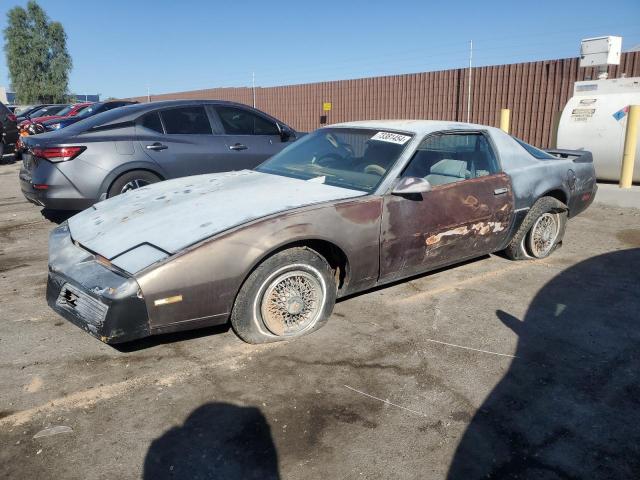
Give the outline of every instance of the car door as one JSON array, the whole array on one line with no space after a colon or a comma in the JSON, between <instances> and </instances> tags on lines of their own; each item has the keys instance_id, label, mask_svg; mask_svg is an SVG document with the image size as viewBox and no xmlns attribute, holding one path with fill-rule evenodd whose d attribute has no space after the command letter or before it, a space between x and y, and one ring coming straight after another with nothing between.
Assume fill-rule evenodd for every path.
<instances>
[{"instance_id":1,"label":"car door","mask_svg":"<svg viewBox=\"0 0 640 480\"><path fill-rule=\"evenodd\" d=\"M509 177L500 170L497 157L487 132L443 132L427 136L420 145L403 173L402 177L423 177L432 184L431 191L422 194L405 196L392 194L385 195L383 205L383 227L381 232L380 275L382 281L414 274L495 251L506 240L513 210L513 199Z\"/></svg>"},{"instance_id":2,"label":"car door","mask_svg":"<svg viewBox=\"0 0 640 480\"><path fill-rule=\"evenodd\" d=\"M222 136L229 153L224 158L225 164L229 169L236 170L247 168L253 168L284 148L288 143L282 140L279 129L275 122L253 110L236 106L224 105L215 105L214 109L223 132Z\"/></svg>"},{"instance_id":3,"label":"car door","mask_svg":"<svg viewBox=\"0 0 640 480\"><path fill-rule=\"evenodd\" d=\"M147 113L138 120L137 129L138 140L142 149L163 168L169 178L223 171L218 160L220 156L226 154L228 150L223 140L219 139L214 133L207 113L203 105L184 105L159 110Z\"/></svg>"}]
</instances>

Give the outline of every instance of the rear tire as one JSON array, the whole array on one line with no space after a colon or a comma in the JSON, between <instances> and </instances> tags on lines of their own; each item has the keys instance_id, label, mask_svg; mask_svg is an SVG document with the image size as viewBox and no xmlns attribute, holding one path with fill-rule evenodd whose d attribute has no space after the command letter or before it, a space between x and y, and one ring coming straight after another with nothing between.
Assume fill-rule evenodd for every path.
<instances>
[{"instance_id":1,"label":"rear tire","mask_svg":"<svg viewBox=\"0 0 640 480\"><path fill-rule=\"evenodd\" d=\"M561 244L565 231L567 219L567 206L555 198L545 196L537 200L527 214L521 225L504 252L508 258L515 260L547 258Z\"/></svg>"},{"instance_id":2,"label":"rear tire","mask_svg":"<svg viewBox=\"0 0 640 480\"><path fill-rule=\"evenodd\" d=\"M144 170L133 170L123 174L114 181L108 191L108 198L110 198L130 190L134 190L153 183L161 181L161 178L151 172Z\"/></svg>"},{"instance_id":3,"label":"rear tire","mask_svg":"<svg viewBox=\"0 0 640 480\"><path fill-rule=\"evenodd\" d=\"M236 298L231 315L231 325L238 336L246 342L256 344L287 340L313 332L326 323L333 310L336 298L336 285L332 271L326 260L315 251L304 247L297 247L280 252L265 260L251 273L242 286Z\"/></svg>"}]
</instances>

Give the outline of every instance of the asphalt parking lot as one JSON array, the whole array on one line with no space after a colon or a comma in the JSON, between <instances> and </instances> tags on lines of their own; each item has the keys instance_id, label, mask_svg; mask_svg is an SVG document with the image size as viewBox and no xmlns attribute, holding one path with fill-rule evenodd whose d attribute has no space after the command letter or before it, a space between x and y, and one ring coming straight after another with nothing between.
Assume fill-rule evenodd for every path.
<instances>
[{"instance_id":1,"label":"asphalt parking lot","mask_svg":"<svg viewBox=\"0 0 640 480\"><path fill-rule=\"evenodd\" d=\"M116 348L103 344L53 313L46 304L47 234L55 224L22 198L17 181L18 163L0 165L0 465L2 478L144 479L171 478L373 478L639 478L640 469L640 210L596 205L569 223L563 247L547 260L515 263L499 256L491 256L340 301L326 327L294 342L259 346L244 345L229 329L221 328L157 337Z\"/></svg>"}]
</instances>

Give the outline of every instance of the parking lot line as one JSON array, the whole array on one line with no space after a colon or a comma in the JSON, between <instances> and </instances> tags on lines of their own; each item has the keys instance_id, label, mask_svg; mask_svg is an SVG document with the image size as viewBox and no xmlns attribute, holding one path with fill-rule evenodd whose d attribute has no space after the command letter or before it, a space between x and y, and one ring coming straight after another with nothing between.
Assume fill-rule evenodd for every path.
<instances>
[{"instance_id":1,"label":"parking lot line","mask_svg":"<svg viewBox=\"0 0 640 480\"><path fill-rule=\"evenodd\" d=\"M513 358L519 358L515 355L495 352L464 346L458 345L437 340L434 339L422 338L422 340L435 343L457 348L474 351L489 354L508 357Z\"/></svg>"},{"instance_id":2,"label":"parking lot line","mask_svg":"<svg viewBox=\"0 0 640 480\"><path fill-rule=\"evenodd\" d=\"M356 389L346 384L343 386L355 392L365 396L389 405L405 410L423 417L428 416L423 413L402 406L389 401L369 394Z\"/></svg>"}]
</instances>

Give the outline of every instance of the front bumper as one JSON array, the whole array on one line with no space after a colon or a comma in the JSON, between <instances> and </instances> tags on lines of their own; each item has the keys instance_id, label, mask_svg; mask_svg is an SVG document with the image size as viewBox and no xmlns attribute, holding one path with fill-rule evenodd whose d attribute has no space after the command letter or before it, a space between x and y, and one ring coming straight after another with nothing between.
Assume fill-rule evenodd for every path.
<instances>
[{"instance_id":1,"label":"front bumper","mask_svg":"<svg viewBox=\"0 0 640 480\"><path fill-rule=\"evenodd\" d=\"M51 232L49 243L49 273L47 287L47 300L50 307L63 317L105 343L120 343L150 335L148 316L144 300L135 279L108 267L99 262L96 256L85 250L72 241L66 222Z\"/></svg>"}]
</instances>

